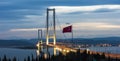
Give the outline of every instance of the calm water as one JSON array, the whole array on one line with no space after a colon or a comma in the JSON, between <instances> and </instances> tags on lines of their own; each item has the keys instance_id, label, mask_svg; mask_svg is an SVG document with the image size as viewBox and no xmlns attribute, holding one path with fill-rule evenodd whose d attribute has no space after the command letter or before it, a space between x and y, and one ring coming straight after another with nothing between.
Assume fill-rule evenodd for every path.
<instances>
[{"instance_id":1,"label":"calm water","mask_svg":"<svg viewBox=\"0 0 120 61\"><path fill-rule=\"evenodd\" d=\"M19 61L23 61L24 58L28 58L27 57L32 55L32 53L35 58L38 54L36 49L22 49L8 48L0 48L0 55L1 59L5 54L8 58L13 58L15 55ZM114 53L120 54L120 47L91 47L88 49L95 51L105 52ZM54 54L54 48L50 48L47 50L51 53L49 54L52 55ZM44 54L46 52L48 51L45 49L43 49ZM58 50L56 53L58 54Z\"/></svg>"},{"instance_id":2,"label":"calm water","mask_svg":"<svg viewBox=\"0 0 120 61\"><path fill-rule=\"evenodd\" d=\"M7 48L0 48L0 55L1 59L5 54L7 57L8 58L13 58L14 56L18 58L17 59L21 60L22 59L23 59L23 57L31 56L31 54L36 55L35 51L36 53L36 50L27 50L19 49ZM23 60L22 60L22 61L23 61Z\"/></svg>"},{"instance_id":3,"label":"calm water","mask_svg":"<svg viewBox=\"0 0 120 61\"><path fill-rule=\"evenodd\" d=\"M0 57L3 58L5 54L7 57L8 58L13 58L15 56L19 61L23 61L25 57L26 59L27 57L32 55L32 53L35 58L38 54L40 54L37 49L22 49L8 48L0 48ZM54 53L54 49L52 48L48 48L48 52L47 49L46 48L42 50L44 53L48 53L49 51L50 55L53 55ZM60 52L56 51L56 55L57 54Z\"/></svg>"},{"instance_id":4,"label":"calm water","mask_svg":"<svg viewBox=\"0 0 120 61\"><path fill-rule=\"evenodd\" d=\"M104 52L111 53L120 54L120 47L90 47L89 49L93 51Z\"/></svg>"}]
</instances>

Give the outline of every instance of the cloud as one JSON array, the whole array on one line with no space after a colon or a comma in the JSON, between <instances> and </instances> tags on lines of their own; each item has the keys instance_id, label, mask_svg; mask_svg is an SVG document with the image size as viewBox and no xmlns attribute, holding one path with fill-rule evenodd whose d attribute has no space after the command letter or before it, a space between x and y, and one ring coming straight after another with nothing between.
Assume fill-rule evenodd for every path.
<instances>
[{"instance_id":1,"label":"cloud","mask_svg":"<svg viewBox=\"0 0 120 61\"><path fill-rule=\"evenodd\" d=\"M100 30L107 30L120 29L120 25L115 25L107 23L103 23L89 22L82 22L80 23L72 23L73 27L73 30L78 30L76 31L83 30L95 30L93 31ZM12 29L9 31L37 31L39 29L46 30L46 28L25 28L23 29ZM64 24L62 25L57 25L56 28L57 31L60 30L64 29L62 28L69 26Z\"/></svg>"},{"instance_id":2,"label":"cloud","mask_svg":"<svg viewBox=\"0 0 120 61\"><path fill-rule=\"evenodd\" d=\"M5 1L0 2L0 19L1 21L4 20L2 21L7 20L12 20L10 21L15 20L17 20L24 19L26 15L41 15L42 13L41 14L42 10L44 10L40 1L36 2L38 1L32 0L28 1L24 0L13 0L9 1L5 0Z\"/></svg>"},{"instance_id":3,"label":"cloud","mask_svg":"<svg viewBox=\"0 0 120 61\"><path fill-rule=\"evenodd\" d=\"M89 8L94 7L90 10L94 10L93 8L95 7L96 9L95 5L99 5L97 6L101 5L102 7L102 4L114 4L119 2L117 0L115 1L116 0L106 1L98 1L90 0L92 1L85 0L81 1L77 0L74 1L74 0L67 1L69 0L65 1L64 0L60 1L52 0L53 1L45 0L47 1L43 0L29 0L31 1L23 0L12 0L8 1L10 0L7 0L0 2L0 9L1 7L0 12L0 20L14 20L26 18L23 16L30 15L40 15L44 14L47 7L50 7L61 8L61 7L66 9L62 10L62 11L57 10L61 13L66 13L64 12L68 13L77 12L83 12L81 13L85 12L89 12L88 10ZM84 9L84 11L79 9L79 8ZM68 2L69 2L69 4L65 4ZM115 7L111 5L109 5L112 7ZM89 6L89 5L93 5L90 7ZM106 10L108 9L104 10L104 11L108 11ZM97 12L100 11L99 9ZM67 7L68 10L66 10ZM97 4L92 4L95 3ZM87 7L85 8L83 7ZM72 10L73 9L75 10ZM88 7L88 9L87 8Z\"/></svg>"},{"instance_id":4,"label":"cloud","mask_svg":"<svg viewBox=\"0 0 120 61\"><path fill-rule=\"evenodd\" d=\"M25 29L13 29L9 30L14 32L15 31L21 31L19 32L24 31L38 31L38 29L46 30L44 29L46 28L29 28Z\"/></svg>"},{"instance_id":5,"label":"cloud","mask_svg":"<svg viewBox=\"0 0 120 61\"><path fill-rule=\"evenodd\" d=\"M115 35L119 36L120 32L119 33L120 28L120 25L116 25L108 23L104 23L100 22L102 23L98 22L100 23L94 22L81 22L79 23L71 23L73 26L74 37L84 37L82 38L86 37L90 37L88 38L93 37L91 38L95 37L99 37L104 36L102 37L113 36L117 36ZM10 32L6 33L6 34L10 35L6 37L8 37L11 36L9 37L13 36L17 36L21 38L30 38L37 37L37 34L36 36L38 29L42 29L45 37L46 33L45 32L46 28L22 28L20 29L12 29L8 31ZM62 29L67 26L69 25L62 24L61 27L57 26L56 25L57 38L66 38L63 36L65 35L67 39L68 38L71 37L71 33L65 34L64 34L62 33Z\"/></svg>"},{"instance_id":6,"label":"cloud","mask_svg":"<svg viewBox=\"0 0 120 61\"><path fill-rule=\"evenodd\" d=\"M28 0L30 1L26 0L4 0L0 1L0 9L1 7L0 12L0 20L14 20L26 18L23 16L28 15L39 15L44 14L44 9L45 11L47 7L54 7L58 8L57 7L67 8L70 9L66 11L66 8L65 10L66 14L68 11L72 11L71 7L72 8L76 11L77 10L79 10L79 6L80 7L84 9L87 10L89 10L86 8L84 8L82 7L87 7L87 5L89 9L89 4L90 5L93 5L94 8L95 5L99 5L114 4L118 4L120 3L119 0L112 0L108 1L110 0L101 1L89 0L91 1L87 0L59 0L61 1L55 0ZM61 11L64 13L64 10ZM111 6L112 8L112 5Z\"/></svg>"},{"instance_id":7,"label":"cloud","mask_svg":"<svg viewBox=\"0 0 120 61\"><path fill-rule=\"evenodd\" d=\"M49 0L14 0L1 0L0 3L0 29L1 27L0 33L4 34L5 38L13 36L13 38L18 35L19 32L20 36L26 38L25 34L26 33L27 33L26 35L31 36L29 37L34 37L34 35L31 35L35 33L38 29L44 29L45 25L46 16L43 15L46 14L46 8L56 8L56 14L64 14L58 16L60 17L56 17L56 21L59 18L60 22L65 23L69 22L74 24L73 25L75 30L78 30L78 34L79 34L79 30L82 31L80 30L86 31L86 33L89 33L90 30L95 31L106 29L108 31L114 30L118 29L117 33L119 34L119 21L120 17L119 18L120 13L119 4L120 4L119 0L84 0ZM6 33L3 32L5 31L9 31L10 29L10 32ZM82 13L91 13L89 14L80 14ZM61 28L65 27L67 25L63 25ZM97 34L97 32L93 32L91 33ZM57 25L57 30L59 30L59 28ZM106 33L102 31L101 31L101 33ZM84 35L84 31L83 34L81 35ZM30 33L33 32L35 32L34 33ZM30 35L28 35L28 34L32 34ZM117 25L112 25L115 24ZM111 33L113 32L108 32ZM85 34L87 35L89 34ZM112 24L109 24L110 23ZM91 29L88 29L89 28ZM25 30L25 33L24 32Z\"/></svg>"},{"instance_id":8,"label":"cloud","mask_svg":"<svg viewBox=\"0 0 120 61\"><path fill-rule=\"evenodd\" d=\"M120 10L120 5L94 5L90 6L51 6L48 8L55 8L57 13L62 14L70 13L81 12L85 13L90 12L94 12L99 10L102 11L106 11L107 13L107 11Z\"/></svg>"},{"instance_id":9,"label":"cloud","mask_svg":"<svg viewBox=\"0 0 120 61\"><path fill-rule=\"evenodd\" d=\"M0 5L9 5L13 3L9 2L2 1L1 3L0 1Z\"/></svg>"},{"instance_id":10,"label":"cloud","mask_svg":"<svg viewBox=\"0 0 120 61\"><path fill-rule=\"evenodd\" d=\"M113 30L117 29L118 30L119 29L120 31L120 25L115 25L107 23L103 23L89 22L85 22L81 23L73 23L73 26L75 30L111 30L115 29Z\"/></svg>"}]
</instances>

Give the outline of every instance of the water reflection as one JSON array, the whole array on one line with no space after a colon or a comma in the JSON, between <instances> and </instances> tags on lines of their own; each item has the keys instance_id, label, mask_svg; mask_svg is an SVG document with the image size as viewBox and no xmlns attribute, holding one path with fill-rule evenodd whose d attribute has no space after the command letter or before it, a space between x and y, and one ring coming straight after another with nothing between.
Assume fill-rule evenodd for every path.
<instances>
[{"instance_id":1,"label":"water reflection","mask_svg":"<svg viewBox=\"0 0 120 61\"><path fill-rule=\"evenodd\" d=\"M37 57L44 57L45 59L49 58L53 55L57 55L57 51L58 52L55 47L43 46L42 45L38 47L36 51Z\"/></svg>"},{"instance_id":2,"label":"water reflection","mask_svg":"<svg viewBox=\"0 0 120 61\"><path fill-rule=\"evenodd\" d=\"M37 51L36 49L37 56L41 56L39 55L43 54L43 46L41 46L37 47Z\"/></svg>"},{"instance_id":3,"label":"water reflection","mask_svg":"<svg viewBox=\"0 0 120 61\"><path fill-rule=\"evenodd\" d=\"M55 47L54 48L54 57L57 53L57 51Z\"/></svg>"}]
</instances>

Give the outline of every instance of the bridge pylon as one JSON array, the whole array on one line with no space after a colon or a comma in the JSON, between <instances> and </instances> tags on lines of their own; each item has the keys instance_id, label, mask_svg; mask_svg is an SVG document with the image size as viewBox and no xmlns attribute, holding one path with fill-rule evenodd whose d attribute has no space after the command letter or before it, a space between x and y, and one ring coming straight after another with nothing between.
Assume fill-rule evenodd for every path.
<instances>
[{"instance_id":1,"label":"bridge pylon","mask_svg":"<svg viewBox=\"0 0 120 61\"><path fill-rule=\"evenodd\" d=\"M51 9L47 8L47 12L46 21L46 42L47 46L49 43L49 39L52 38L53 39L53 43L55 46L56 42L56 28L55 15L55 9ZM52 20L53 26L51 26L52 29L50 30L50 26L49 24L51 23L50 18L50 14L51 16L50 12L52 12ZM54 32L52 33L54 34L50 35L50 31L52 31Z\"/></svg>"}]
</instances>

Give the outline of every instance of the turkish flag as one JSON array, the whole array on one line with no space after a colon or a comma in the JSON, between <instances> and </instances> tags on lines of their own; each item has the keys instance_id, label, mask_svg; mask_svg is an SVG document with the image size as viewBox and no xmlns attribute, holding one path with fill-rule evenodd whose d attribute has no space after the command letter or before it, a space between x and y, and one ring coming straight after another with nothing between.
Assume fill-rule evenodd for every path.
<instances>
[{"instance_id":1,"label":"turkish flag","mask_svg":"<svg viewBox=\"0 0 120 61\"><path fill-rule=\"evenodd\" d=\"M72 31L72 25L70 26L66 26L68 27L63 28L63 33L73 32Z\"/></svg>"}]
</instances>

